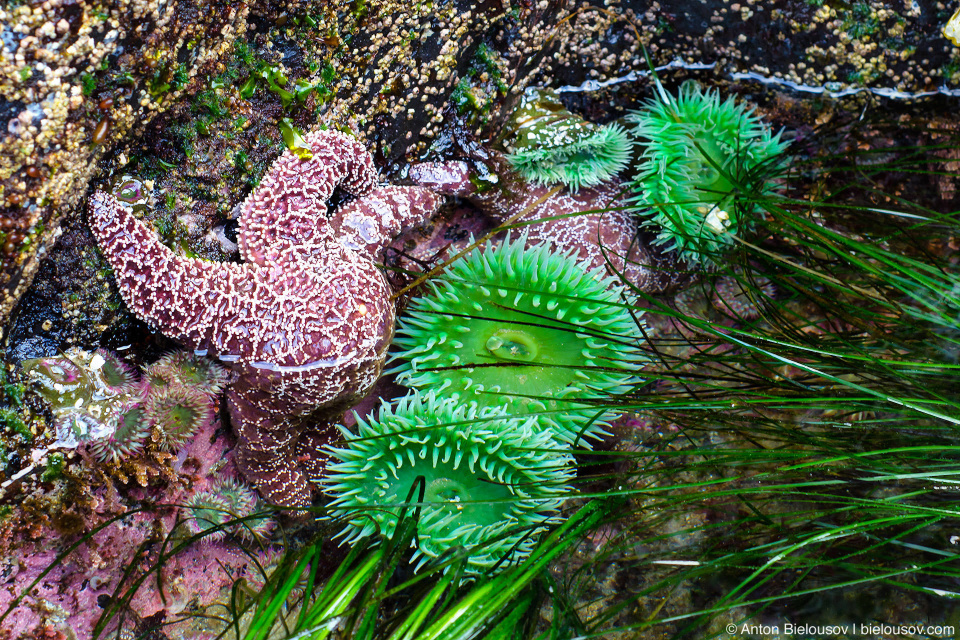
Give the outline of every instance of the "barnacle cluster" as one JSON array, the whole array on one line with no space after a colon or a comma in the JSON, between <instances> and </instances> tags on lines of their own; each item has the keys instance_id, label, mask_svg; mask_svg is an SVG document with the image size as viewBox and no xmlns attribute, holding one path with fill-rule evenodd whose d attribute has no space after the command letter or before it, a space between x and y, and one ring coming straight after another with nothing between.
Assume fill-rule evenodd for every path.
<instances>
[{"instance_id":1,"label":"barnacle cluster","mask_svg":"<svg viewBox=\"0 0 960 640\"><path fill-rule=\"evenodd\" d=\"M555 93L544 89L528 88L506 126L509 137L507 158L512 167L525 179L536 184L564 184L576 193L581 186L592 187L610 179L627 166L631 157L633 142L623 128L615 124L600 126L593 124L570 112L564 107Z\"/></svg>"},{"instance_id":2,"label":"barnacle cluster","mask_svg":"<svg viewBox=\"0 0 960 640\"><path fill-rule=\"evenodd\" d=\"M530 550L536 531L551 521L569 489L574 467L570 448L585 436L598 436L610 414L602 405L602 398L627 391L638 382L636 371L645 361L637 345L642 335L638 322L620 301L621 290L599 270L587 271L569 254L556 254L543 245L526 247L526 237L472 251L431 282L432 293L415 300L399 325L396 354L398 381L414 388L408 396L359 422L356 434L343 429L347 445L329 450L337 461L327 467L326 491L334 497L335 514L348 521L346 536L351 541L377 533L391 536L403 508L419 507L417 556L422 560L439 557L457 545L468 549L467 572L478 573L522 559ZM423 498L407 502L419 476L424 479Z\"/></svg>"},{"instance_id":3,"label":"barnacle cluster","mask_svg":"<svg viewBox=\"0 0 960 640\"><path fill-rule=\"evenodd\" d=\"M75 347L58 356L24 360L23 368L34 389L50 404L57 439L65 446L86 445L93 456L102 462L117 462L142 452L151 438L162 448L172 450L181 446L213 419L216 396L226 379L226 371L208 359L185 352L170 353L145 369L143 377L114 353L101 349L91 353Z\"/></svg>"},{"instance_id":4,"label":"barnacle cluster","mask_svg":"<svg viewBox=\"0 0 960 640\"><path fill-rule=\"evenodd\" d=\"M636 193L633 202L638 212L660 231L656 243L677 251L691 263L715 264L734 237L749 229L758 198L776 189L772 176L787 145L749 109L731 99L722 102L717 91L703 91L696 82L685 82L675 98L658 86L659 96L627 118L636 125L632 132L646 146L631 185Z\"/></svg>"}]
</instances>

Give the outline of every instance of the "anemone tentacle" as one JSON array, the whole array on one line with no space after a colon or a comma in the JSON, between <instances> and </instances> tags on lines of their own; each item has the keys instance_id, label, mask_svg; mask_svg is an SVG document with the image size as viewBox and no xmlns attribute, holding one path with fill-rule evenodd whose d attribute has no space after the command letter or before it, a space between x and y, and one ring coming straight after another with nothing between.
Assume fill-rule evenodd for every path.
<instances>
[{"instance_id":1,"label":"anemone tentacle","mask_svg":"<svg viewBox=\"0 0 960 640\"><path fill-rule=\"evenodd\" d=\"M201 491L190 497L183 506L185 510L185 521L190 532L194 534L203 534L202 542L214 542L224 539L228 532L226 525L231 519L230 506L227 499L213 492L207 491Z\"/></svg>"},{"instance_id":2,"label":"anemone tentacle","mask_svg":"<svg viewBox=\"0 0 960 640\"><path fill-rule=\"evenodd\" d=\"M162 356L151 368L152 374L166 380L172 380L184 385L192 387L210 395L217 395L229 381L230 377L229 373L225 367L221 366L208 357L200 356L188 351L175 351Z\"/></svg>"},{"instance_id":3,"label":"anemone tentacle","mask_svg":"<svg viewBox=\"0 0 960 640\"><path fill-rule=\"evenodd\" d=\"M743 104L737 104L732 98L722 101L717 90L703 91L696 82L688 81L682 85L676 98L666 93L648 102L643 109L628 115L627 120L636 124L633 133L644 142L644 150L631 185L636 194L632 200L638 212L659 230L657 244L679 251L688 261L710 265L718 262L726 248L733 243L732 237L750 229L751 217L757 207L755 199L776 190L772 178L787 144Z\"/></svg>"},{"instance_id":4,"label":"anemone tentacle","mask_svg":"<svg viewBox=\"0 0 960 640\"><path fill-rule=\"evenodd\" d=\"M414 300L400 320L393 357L398 382L424 391L435 388L454 398L487 406L503 406L516 416L538 415L537 423L564 443L581 442L581 435L598 437L611 414L590 401L629 391L638 382L637 371L647 361L639 347L643 336L639 319L627 310L621 298L622 289L600 271L586 272L571 255L555 255L545 245L526 247L524 238L475 250L452 265L439 277L431 281L432 293Z\"/></svg>"},{"instance_id":5,"label":"anemone tentacle","mask_svg":"<svg viewBox=\"0 0 960 640\"><path fill-rule=\"evenodd\" d=\"M137 375L133 368L122 360L115 354L105 349L100 348L95 353L103 359L103 364L101 368L102 376L104 382L109 389L119 394L134 392L134 388L137 383L138 379Z\"/></svg>"},{"instance_id":6,"label":"anemone tentacle","mask_svg":"<svg viewBox=\"0 0 960 640\"><path fill-rule=\"evenodd\" d=\"M567 110L553 91L528 88L505 127L505 132L509 135L507 161L526 180L538 185L562 183L575 193L582 187L593 187L612 178L627 166L632 154L633 142L623 128L616 124L601 126L593 124Z\"/></svg>"},{"instance_id":7,"label":"anemone tentacle","mask_svg":"<svg viewBox=\"0 0 960 640\"><path fill-rule=\"evenodd\" d=\"M113 434L107 437L92 441L89 448L94 457L103 462L117 462L142 452L150 433L150 425L146 418L142 400L138 398L133 398L121 404L117 411L117 425Z\"/></svg>"},{"instance_id":8,"label":"anemone tentacle","mask_svg":"<svg viewBox=\"0 0 960 640\"><path fill-rule=\"evenodd\" d=\"M144 408L145 419L156 431L160 446L165 449L174 450L184 445L199 431L213 420L213 407L208 396L197 390L180 385L174 385L154 392L147 398Z\"/></svg>"},{"instance_id":9,"label":"anemone tentacle","mask_svg":"<svg viewBox=\"0 0 960 640\"><path fill-rule=\"evenodd\" d=\"M532 420L509 420L502 409L481 409L464 406L455 399L412 393L391 405L383 405L377 415L358 420L356 435L343 428L346 445L329 449L336 462L329 465L327 478L323 480L325 491L333 497L332 516L348 520L342 535L351 543L377 533L390 537L417 477L425 477L425 490L415 547L415 558L421 564L459 546L468 550L467 572L478 573L504 560L518 561L531 551L535 533L551 522L569 490L573 467L570 455L563 452L548 434L533 430Z\"/></svg>"}]
</instances>

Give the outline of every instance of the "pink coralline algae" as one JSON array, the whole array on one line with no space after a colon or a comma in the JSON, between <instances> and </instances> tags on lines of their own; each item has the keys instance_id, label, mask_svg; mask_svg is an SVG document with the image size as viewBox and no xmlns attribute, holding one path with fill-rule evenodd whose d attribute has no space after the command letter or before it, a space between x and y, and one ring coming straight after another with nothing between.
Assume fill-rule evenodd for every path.
<instances>
[{"instance_id":1,"label":"pink coralline algae","mask_svg":"<svg viewBox=\"0 0 960 640\"><path fill-rule=\"evenodd\" d=\"M336 435L334 431L301 428L305 418L344 409L368 390L380 374L393 331L395 311L388 282L373 261L396 234L430 216L441 199L423 187L379 186L371 155L352 136L332 131L315 131L304 138L313 156L305 160L285 151L243 204L237 242L245 264L217 263L179 256L160 243L155 233L108 194L99 191L90 198L89 223L115 273L120 293L131 310L164 334L231 367L236 378L227 393L229 412L238 437L237 464L245 475L268 501L283 506L305 506L312 499L308 479L321 473L327 456L320 448ZM326 203L337 187L356 198L328 216Z\"/></svg>"},{"instance_id":2,"label":"pink coralline algae","mask_svg":"<svg viewBox=\"0 0 960 640\"><path fill-rule=\"evenodd\" d=\"M511 170L503 157L494 151L484 151L484 163L496 174L496 181L479 188L482 182L467 162L423 163L411 168L410 175L413 180L440 193L466 198L498 222L527 223L522 229L527 235L528 244L546 243L560 253L575 252L586 269L606 268L613 276L622 275L627 282L645 293L656 294L672 289L687 278L689 268L677 255L652 246L640 231L636 217L626 209L620 186L615 183L604 183L591 188L582 188L577 192L528 183ZM515 215L527 211L514 221Z\"/></svg>"}]
</instances>

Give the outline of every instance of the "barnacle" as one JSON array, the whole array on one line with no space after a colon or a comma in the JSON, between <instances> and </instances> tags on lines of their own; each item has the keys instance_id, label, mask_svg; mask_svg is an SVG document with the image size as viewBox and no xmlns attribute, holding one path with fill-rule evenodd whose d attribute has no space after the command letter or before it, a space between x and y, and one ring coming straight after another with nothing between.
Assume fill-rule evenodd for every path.
<instances>
[{"instance_id":1,"label":"barnacle","mask_svg":"<svg viewBox=\"0 0 960 640\"><path fill-rule=\"evenodd\" d=\"M512 167L526 180L539 184L566 184L574 193L582 186L594 186L611 178L628 165L631 156L633 142L623 128L614 124L599 126L586 121L565 109L555 93L529 87L505 128L510 135L507 158Z\"/></svg>"},{"instance_id":2,"label":"barnacle","mask_svg":"<svg viewBox=\"0 0 960 640\"><path fill-rule=\"evenodd\" d=\"M569 255L553 253L543 245L526 247L523 238L475 250L449 267L442 275L431 281L432 292L413 301L401 321L395 339L398 382L422 390L434 389L451 397L488 406L505 406L513 416L537 415L537 424L564 443L575 443L582 434L598 435L609 413L589 402L629 390L638 380L636 373L645 360L638 346L642 337L640 324L621 301L621 288L599 270L587 272Z\"/></svg>"},{"instance_id":3,"label":"barnacle","mask_svg":"<svg viewBox=\"0 0 960 640\"><path fill-rule=\"evenodd\" d=\"M455 399L412 393L391 406L385 404L377 415L358 420L356 436L343 429L347 445L329 450L337 462L329 465L324 490L333 497L332 515L348 521L344 533L349 543L379 533L391 537L408 496L420 476L425 482L414 557L422 563L460 545L468 550L467 572L478 573L500 562L516 561L530 552L536 532L550 521L562 502L572 475L572 461L546 433L534 431L533 420L508 420L501 409L481 409L463 405Z\"/></svg>"},{"instance_id":4,"label":"barnacle","mask_svg":"<svg viewBox=\"0 0 960 640\"><path fill-rule=\"evenodd\" d=\"M750 217L756 208L755 198L774 191L775 185L771 177L786 146L752 111L730 99L722 102L717 91L702 91L695 82L685 82L675 98L660 88L660 97L648 102L644 109L630 114L626 119L637 124L633 133L647 144L631 184L636 193L632 201L640 213L660 230L656 243L679 251L688 261L709 264L717 262L732 238L750 228Z\"/></svg>"}]
</instances>

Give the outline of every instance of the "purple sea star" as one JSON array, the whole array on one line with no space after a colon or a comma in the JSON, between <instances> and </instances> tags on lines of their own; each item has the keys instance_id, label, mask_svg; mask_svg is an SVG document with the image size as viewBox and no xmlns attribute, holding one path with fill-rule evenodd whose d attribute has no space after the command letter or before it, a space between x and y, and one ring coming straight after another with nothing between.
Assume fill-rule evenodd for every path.
<instances>
[{"instance_id":1,"label":"purple sea star","mask_svg":"<svg viewBox=\"0 0 960 640\"><path fill-rule=\"evenodd\" d=\"M98 191L89 202L89 223L114 271L122 297L133 312L166 335L192 349L215 356L232 368L236 378L227 393L228 407L239 441L236 453L238 467L268 501L284 506L305 506L311 501L309 479L322 471L326 456L320 449L335 433L300 428L303 418L317 412L341 410L368 390L379 376L393 332L395 311L388 282L373 261L399 231L428 217L440 204L440 198L423 187L377 186L373 159L357 139L335 131L317 131L304 138L314 156L303 161L288 150L275 162L258 187L243 203L237 242L245 264L217 263L179 256L160 243L155 233L110 195ZM356 198L328 216L326 203L337 187Z\"/></svg>"},{"instance_id":2,"label":"purple sea star","mask_svg":"<svg viewBox=\"0 0 960 640\"><path fill-rule=\"evenodd\" d=\"M563 253L575 251L587 269L606 268L613 275L621 275L632 285L645 293L658 294L670 290L688 278L689 268L676 254L659 249L649 242L653 237L643 233L635 216L628 210L619 184L604 183L592 188L581 188L576 194L564 188L551 195L552 187L529 184L511 169L503 156L493 151L481 150L482 162L497 178L485 188L477 186L483 183L467 162L423 163L411 167L410 177L419 184L444 194L464 197L500 223L526 210L524 215L513 221L515 224L532 223L522 227L530 244L544 242Z\"/></svg>"}]
</instances>

